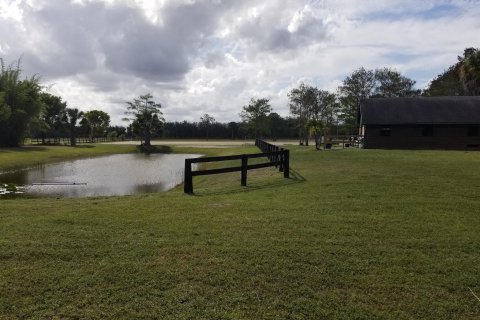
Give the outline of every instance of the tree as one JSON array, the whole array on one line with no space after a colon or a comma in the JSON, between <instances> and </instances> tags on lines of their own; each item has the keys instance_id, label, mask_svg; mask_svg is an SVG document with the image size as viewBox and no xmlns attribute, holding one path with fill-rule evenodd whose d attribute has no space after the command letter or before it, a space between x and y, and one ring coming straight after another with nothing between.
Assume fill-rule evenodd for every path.
<instances>
[{"instance_id":1,"label":"tree","mask_svg":"<svg viewBox=\"0 0 480 320\"><path fill-rule=\"evenodd\" d=\"M147 94L126 103L128 106L125 114L131 117L123 120L132 121L132 127L134 132L142 136L146 147L151 145L151 137L162 129L162 126L165 120L161 111L161 104L154 101L152 96L149 92Z\"/></svg>"},{"instance_id":2,"label":"tree","mask_svg":"<svg viewBox=\"0 0 480 320\"><path fill-rule=\"evenodd\" d=\"M349 128L350 134L356 134L360 121L360 105L363 100L370 97L374 91L376 83L375 72L361 67L348 76L344 79L343 84L339 87L340 99L342 106L342 119L348 128Z\"/></svg>"},{"instance_id":3,"label":"tree","mask_svg":"<svg viewBox=\"0 0 480 320\"><path fill-rule=\"evenodd\" d=\"M425 96L463 96L464 92L462 83L460 80L460 61L447 69L433 79L428 86L424 89L422 94Z\"/></svg>"},{"instance_id":4,"label":"tree","mask_svg":"<svg viewBox=\"0 0 480 320\"><path fill-rule=\"evenodd\" d=\"M470 53L463 61L459 69L459 76L466 96L467 95L471 95L476 96L480 95L480 50L476 50Z\"/></svg>"},{"instance_id":5,"label":"tree","mask_svg":"<svg viewBox=\"0 0 480 320\"><path fill-rule=\"evenodd\" d=\"M235 122L231 121L233 122L229 122L227 126L229 131L231 134L231 139L234 140L237 138L239 129L239 125Z\"/></svg>"},{"instance_id":6,"label":"tree","mask_svg":"<svg viewBox=\"0 0 480 320\"><path fill-rule=\"evenodd\" d=\"M165 122L163 125L162 135L167 138L205 138L205 131L199 122L193 122L183 121L181 122ZM290 117L284 118L276 113L272 112L267 117L267 122L269 126L268 136L274 138L282 137L285 138L297 138L297 132L295 122L296 120ZM216 137L228 139L236 139L245 137L248 131L246 123L235 122L231 122L225 123L215 122L210 125L209 132L209 137ZM129 125L128 133L129 137L133 129ZM110 127L108 130L111 131Z\"/></svg>"},{"instance_id":7,"label":"tree","mask_svg":"<svg viewBox=\"0 0 480 320\"><path fill-rule=\"evenodd\" d=\"M21 71L20 66L20 60L14 67L13 65L5 66L3 59L0 58L0 63L1 67L0 72L0 147L16 147L21 145L28 131L30 124L37 121L43 106L40 96L41 88L38 77L34 76L28 79L20 80Z\"/></svg>"},{"instance_id":8,"label":"tree","mask_svg":"<svg viewBox=\"0 0 480 320\"><path fill-rule=\"evenodd\" d=\"M423 94L427 96L455 96L472 95L471 90L469 93L468 83L473 84L473 82L467 80L469 58L473 55L478 54L479 50L471 47L464 50L463 56L458 56L458 60L455 64L451 66L441 74L431 81L427 88L424 90Z\"/></svg>"},{"instance_id":9,"label":"tree","mask_svg":"<svg viewBox=\"0 0 480 320\"><path fill-rule=\"evenodd\" d=\"M214 117L209 115L210 114L205 114L200 118L201 122L200 121L201 125L205 127L206 135L206 140L208 140L209 136L209 129L211 124L215 122L215 118Z\"/></svg>"},{"instance_id":10,"label":"tree","mask_svg":"<svg viewBox=\"0 0 480 320\"><path fill-rule=\"evenodd\" d=\"M107 136L108 138L112 138L124 140L126 135L127 130L128 129L122 126L109 126L107 129Z\"/></svg>"},{"instance_id":11,"label":"tree","mask_svg":"<svg viewBox=\"0 0 480 320\"><path fill-rule=\"evenodd\" d=\"M310 118L307 125L315 139L315 145L317 150L319 150L321 145L321 139L322 135L326 138L330 132L336 118L339 106L336 95L327 91L323 90L319 90L315 88L315 94L316 98L310 112L311 117Z\"/></svg>"},{"instance_id":12,"label":"tree","mask_svg":"<svg viewBox=\"0 0 480 320\"><path fill-rule=\"evenodd\" d=\"M462 64L458 63L451 66L441 74L432 80L428 86L424 91L423 94L427 96L460 96L464 95L464 89L460 80L459 73L460 65Z\"/></svg>"},{"instance_id":13,"label":"tree","mask_svg":"<svg viewBox=\"0 0 480 320\"><path fill-rule=\"evenodd\" d=\"M310 118L310 113L316 101L316 88L313 87L304 83L301 83L298 88L294 88L289 92L288 96L290 100L290 110L291 114L295 116L297 120L297 125L299 132L299 145L303 145L308 146L309 142L308 122Z\"/></svg>"},{"instance_id":14,"label":"tree","mask_svg":"<svg viewBox=\"0 0 480 320\"><path fill-rule=\"evenodd\" d=\"M185 121L180 122L165 122L163 125L163 132L164 136L174 138L198 138L200 137L197 123L193 123Z\"/></svg>"},{"instance_id":15,"label":"tree","mask_svg":"<svg viewBox=\"0 0 480 320\"><path fill-rule=\"evenodd\" d=\"M62 101L62 98L45 92L42 92L40 96L41 100L43 103L44 107L41 114L40 119L43 123L41 133L42 139L42 143L45 143L45 138L46 134L52 137L62 136L66 120L66 111L67 103Z\"/></svg>"},{"instance_id":16,"label":"tree","mask_svg":"<svg viewBox=\"0 0 480 320\"><path fill-rule=\"evenodd\" d=\"M420 91L414 89L415 81L404 76L394 69L388 68L380 68L373 71L361 67L355 71L343 81L343 83L339 88L340 100L342 108L341 119L347 127L350 134L356 134L360 123L360 106L363 100L372 97L402 97L419 95Z\"/></svg>"},{"instance_id":17,"label":"tree","mask_svg":"<svg viewBox=\"0 0 480 320\"><path fill-rule=\"evenodd\" d=\"M270 125L270 136L274 141L278 138L282 136L284 137L285 135L284 129L289 125L284 125L287 121L281 117L278 113L273 112L268 115L268 121Z\"/></svg>"},{"instance_id":18,"label":"tree","mask_svg":"<svg viewBox=\"0 0 480 320\"><path fill-rule=\"evenodd\" d=\"M76 129L77 121L83 116L83 112L79 111L77 108L67 108L66 111L67 117L67 121L69 129L70 142L71 146L76 146Z\"/></svg>"},{"instance_id":19,"label":"tree","mask_svg":"<svg viewBox=\"0 0 480 320\"><path fill-rule=\"evenodd\" d=\"M377 83L374 91L375 97L384 97L388 98L397 97L402 97L418 95L420 93L414 89L415 81L406 77L401 75L398 71L388 68L375 69L375 79Z\"/></svg>"},{"instance_id":20,"label":"tree","mask_svg":"<svg viewBox=\"0 0 480 320\"><path fill-rule=\"evenodd\" d=\"M103 136L110 123L110 116L106 112L99 110L90 110L92 111L84 112L82 120L89 129L90 131L90 139L93 143L93 138L96 136Z\"/></svg>"},{"instance_id":21,"label":"tree","mask_svg":"<svg viewBox=\"0 0 480 320\"><path fill-rule=\"evenodd\" d=\"M269 99L261 98L263 99L256 99L252 98L249 104L243 107L243 111L239 114L242 120L248 127L253 133L255 138L263 138L268 131L269 124L268 123L268 116L272 110L272 109L269 103Z\"/></svg>"}]
</instances>

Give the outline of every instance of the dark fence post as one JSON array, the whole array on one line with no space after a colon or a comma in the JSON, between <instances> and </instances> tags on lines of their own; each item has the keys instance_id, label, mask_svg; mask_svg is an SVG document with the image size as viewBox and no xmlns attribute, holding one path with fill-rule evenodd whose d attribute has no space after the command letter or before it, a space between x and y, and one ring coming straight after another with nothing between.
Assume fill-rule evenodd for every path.
<instances>
[{"instance_id":1,"label":"dark fence post","mask_svg":"<svg viewBox=\"0 0 480 320\"><path fill-rule=\"evenodd\" d=\"M277 161L281 162L280 163L279 168L279 172L283 172L284 170L284 163L285 153L283 148L279 148L281 149L278 151L282 151L277 155Z\"/></svg>"},{"instance_id":2,"label":"dark fence post","mask_svg":"<svg viewBox=\"0 0 480 320\"><path fill-rule=\"evenodd\" d=\"M248 170L247 168L248 162L248 158L246 155L242 155L241 161L242 165L241 176L241 184L242 186L246 186L247 184L247 174Z\"/></svg>"},{"instance_id":3,"label":"dark fence post","mask_svg":"<svg viewBox=\"0 0 480 320\"><path fill-rule=\"evenodd\" d=\"M190 159L185 159L185 164L184 183L184 193L191 194L193 194L193 181L191 164L192 164Z\"/></svg>"},{"instance_id":4,"label":"dark fence post","mask_svg":"<svg viewBox=\"0 0 480 320\"><path fill-rule=\"evenodd\" d=\"M287 149L282 152L284 153L283 166L284 178L289 178L289 157L290 151Z\"/></svg>"}]
</instances>

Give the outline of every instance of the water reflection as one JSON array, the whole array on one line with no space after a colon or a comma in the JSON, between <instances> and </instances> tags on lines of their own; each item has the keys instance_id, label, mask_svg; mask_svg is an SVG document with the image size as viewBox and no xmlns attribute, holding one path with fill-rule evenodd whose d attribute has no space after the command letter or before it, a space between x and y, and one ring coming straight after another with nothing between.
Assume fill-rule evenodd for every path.
<instances>
[{"instance_id":1,"label":"water reflection","mask_svg":"<svg viewBox=\"0 0 480 320\"><path fill-rule=\"evenodd\" d=\"M72 197L105 196L118 195L129 195L143 193L159 192L169 190L183 181L184 165L184 159L196 157L200 155L184 154L120 154L109 156L71 161L54 164L40 165L22 170L0 174L0 182L25 186L24 193L30 195Z\"/></svg>"}]
</instances>

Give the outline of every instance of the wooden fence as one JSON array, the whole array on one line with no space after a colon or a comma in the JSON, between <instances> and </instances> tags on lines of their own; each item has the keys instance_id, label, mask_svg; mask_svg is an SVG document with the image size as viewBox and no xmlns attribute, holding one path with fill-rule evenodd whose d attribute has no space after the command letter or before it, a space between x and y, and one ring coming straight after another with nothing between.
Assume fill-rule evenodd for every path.
<instances>
[{"instance_id":1,"label":"wooden fence","mask_svg":"<svg viewBox=\"0 0 480 320\"><path fill-rule=\"evenodd\" d=\"M351 135L332 135L334 136L329 136L325 138L324 144L324 148L328 148L328 144L330 145L330 149L333 144L338 144L342 146L342 148L355 147L360 148L361 146L361 141L363 140L363 136Z\"/></svg>"},{"instance_id":2,"label":"wooden fence","mask_svg":"<svg viewBox=\"0 0 480 320\"><path fill-rule=\"evenodd\" d=\"M189 159L185 159L184 189L184 193L189 194L193 194L193 177L196 176L216 174L241 171L241 186L247 186L247 174L248 170L264 168L273 166L278 167L280 172L283 172L284 178L289 178L289 156L290 154L288 149L279 148L278 146L272 145L262 140L257 139L255 145L263 152L255 154L247 154L227 156L197 158ZM241 160L240 166L228 167L223 168L194 171L192 169L192 164L197 163L215 162L226 161L230 161L232 160ZM269 162L264 163L248 164L248 159L260 158L264 157L268 158Z\"/></svg>"},{"instance_id":3,"label":"wooden fence","mask_svg":"<svg viewBox=\"0 0 480 320\"><path fill-rule=\"evenodd\" d=\"M37 138L31 138L30 140L31 144L37 144L58 145L70 145L70 138L66 137L48 138L35 137ZM113 137L95 137L91 138L87 137L76 137L76 144L90 143L105 142L121 141L123 140Z\"/></svg>"}]
</instances>

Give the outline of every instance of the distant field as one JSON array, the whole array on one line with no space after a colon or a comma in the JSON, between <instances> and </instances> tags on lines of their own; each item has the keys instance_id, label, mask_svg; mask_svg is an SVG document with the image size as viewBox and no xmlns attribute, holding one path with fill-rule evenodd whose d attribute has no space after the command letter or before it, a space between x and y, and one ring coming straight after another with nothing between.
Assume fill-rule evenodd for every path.
<instances>
[{"instance_id":1,"label":"distant field","mask_svg":"<svg viewBox=\"0 0 480 320\"><path fill-rule=\"evenodd\" d=\"M285 179L273 168L251 171L247 188L241 187L238 173L194 178L195 197L184 195L181 186L167 193L122 197L78 199L30 199L0 200L0 319L32 318L37 319L116 319L120 318L199 319L480 319L480 303L473 294L480 296L480 153L455 151L393 151L349 149L333 151L315 151L313 147L288 146L291 150L292 179ZM0 150L0 171L18 160L22 163L59 160L75 148L50 147L45 149ZM240 145L228 148L207 148L186 144L171 147L173 151L218 155L257 152L256 147ZM133 146L96 145L91 152L133 152Z\"/></svg>"},{"instance_id":2,"label":"distant field","mask_svg":"<svg viewBox=\"0 0 480 320\"><path fill-rule=\"evenodd\" d=\"M221 140L212 139L208 140L203 139L199 140L198 139L184 140L166 139L168 140L156 140L152 141L153 146L154 145L183 146L188 147L195 147L206 148L211 147L211 148L239 146L253 146L256 142L253 140L229 140L225 139ZM294 140L278 140L276 141L268 141L277 145L290 145L298 143ZM112 144L127 145L135 144L139 144L139 141L121 141L119 142L112 142Z\"/></svg>"}]
</instances>

